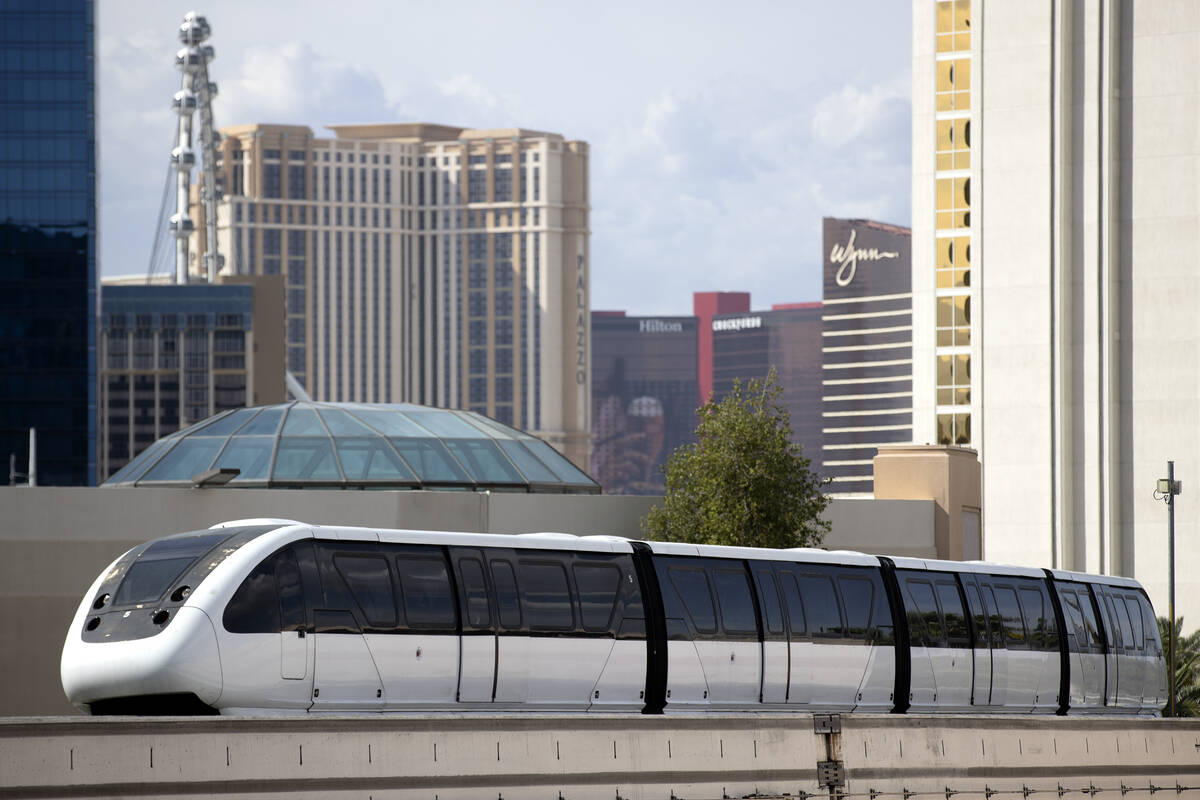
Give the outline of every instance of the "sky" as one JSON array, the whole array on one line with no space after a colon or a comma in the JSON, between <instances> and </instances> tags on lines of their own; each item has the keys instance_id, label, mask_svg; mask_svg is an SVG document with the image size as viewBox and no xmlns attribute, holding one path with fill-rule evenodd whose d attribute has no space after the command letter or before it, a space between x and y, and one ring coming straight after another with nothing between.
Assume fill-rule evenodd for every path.
<instances>
[{"instance_id":1,"label":"sky","mask_svg":"<svg viewBox=\"0 0 1200 800\"><path fill-rule=\"evenodd\" d=\"M821 217L864 217L907 226L910 220L911 4L894 0L694 2L424 2L369 0L266 2L211 0L202 7L161 0L99 0L98 16L100 256L103 275L147 273L176 121L170 100L181 84L174 62L177 26L194 7L212 26L210 79L219 85L213 114L217 127L257 122L309 125L317 137L332 137L324 125L357 122L421 121L480 128L526 127L589 142L591 157L591 303L594 310L625 310L632 315L690 314L693 291L750 291L754 308L821 299Z\"/></svg>"}]
</instances>

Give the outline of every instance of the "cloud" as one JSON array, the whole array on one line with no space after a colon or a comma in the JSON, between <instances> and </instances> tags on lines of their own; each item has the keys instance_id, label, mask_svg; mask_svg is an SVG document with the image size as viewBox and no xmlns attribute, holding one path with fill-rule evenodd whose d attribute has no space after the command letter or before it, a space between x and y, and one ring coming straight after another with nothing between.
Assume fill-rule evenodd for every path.
<instances>
[{"instance_id":1,"label":"cloud","mask_svg":"<svg viewBox=\"0 0 1200 800\"><path fill-rule=\"evenodd\" d=\"M460 98L481 109L492 109L496 107L499 101L491 91L478 83L470 75L460 74L448 80L436 82L436 87L444 96L452 98Z\"/></svg>"},{"instance_id":2,"label":"cloud","mask_svg":"<svg viewBox=\"0 0 1200 800\"><path fill-rule=\"evenodd\" d=\"M852 85L847 85L817 102L812 117L812 131L817 140L826 146L838 148L849 146L864 136L869 137L898 114L907 117L910 108L908 81L896 82L872 86L864 90Z\"/></svg>"}]
</instances>

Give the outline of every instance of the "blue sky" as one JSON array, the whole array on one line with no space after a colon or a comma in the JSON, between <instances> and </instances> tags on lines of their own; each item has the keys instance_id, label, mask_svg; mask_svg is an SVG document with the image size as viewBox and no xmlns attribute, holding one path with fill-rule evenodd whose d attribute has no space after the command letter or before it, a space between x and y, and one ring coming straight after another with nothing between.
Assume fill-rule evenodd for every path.
<instances>
[{"instance_id":1,"label":"blue sky","mask_svg":"<svg viewBox=\"0 0 1200 800\"><path fill-rule=\"evenodd\" d=\"M690 314L692 290L751 291L754 307L820 299L821 217L860 216L906 225L910 217L910 4L899 0L819 2L497 3L374 2L367 0L277 3L213 0L195 9L209 18L216 55L209 76L220 85L214 109L217 126L258 122L305 124L327 137L323 124L417 120L472 127L524 127L557 132L591 144L592 307L641 314ZM101 264L105 275L146 273L175 121L169 102L180 80L173 66L176 26L191 6L159 0L101 0L98 10Z\"/></svg>"}]
</instances>

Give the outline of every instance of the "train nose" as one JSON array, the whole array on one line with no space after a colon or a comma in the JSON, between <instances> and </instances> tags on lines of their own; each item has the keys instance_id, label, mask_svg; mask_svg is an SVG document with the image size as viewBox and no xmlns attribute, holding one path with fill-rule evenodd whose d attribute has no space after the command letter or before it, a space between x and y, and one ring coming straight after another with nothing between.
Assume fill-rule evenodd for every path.
<instances>
[{"instance_id":1,"label":"train nose","mask_svg":"<svg viewBox=\"0 0 1200 800\"><path fill-rule=\"evenodd\" d=\"M80 708L99 700L173 694L193 694L205 704L214 704L222 692L222 679L216 635L208 615L196 608L184 606L173 611L173 618L157 635L133 639L121 639L119 630L107 641L85 641L81 635L82 627L77 625L69 634L63 650L61 673L63 688L70 702Z\"/></svg>"}]
</instances>

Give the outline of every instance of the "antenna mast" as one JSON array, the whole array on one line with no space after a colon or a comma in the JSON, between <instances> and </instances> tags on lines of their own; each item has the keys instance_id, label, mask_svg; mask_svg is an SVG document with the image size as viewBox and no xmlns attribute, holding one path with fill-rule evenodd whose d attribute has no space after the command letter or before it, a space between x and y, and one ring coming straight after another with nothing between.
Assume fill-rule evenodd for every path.
<instances>
[{"instance_id":1,"label":"antenna mast","mask_svg":"<svg viewBox=\"0 0 1200 800\"><path fill-rule=\"evenodd\" d=\"M189 215L191 170L195 163L193 146L193 113L198 110L200 117L200 144L203 156L204 172L200 187L200 196L205 212L206 247L203 264L205 279L211 283L224 262L217 250L216 209L221 190L216 162L217 135L214 128L211 102L217 91L217 85L208 80L208 63L214 56L213 47L201 44L210 36L211 29L205 17L193 11L187 13L178 31L178 39L185 45L176 54L176 66L181 72L181 90L175 94L173 104L179 118L176 148L172 149L171 164L176 173L176 213L171 216L168 223L169 230L176 240L176 283L185 284L189 281L189 238L195 226Z\"/></svg>"}]
</instances>

